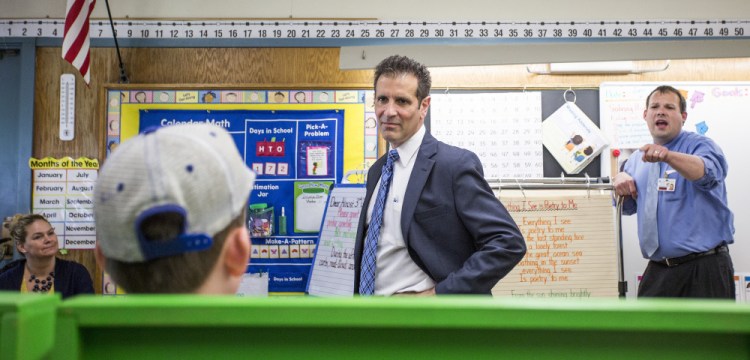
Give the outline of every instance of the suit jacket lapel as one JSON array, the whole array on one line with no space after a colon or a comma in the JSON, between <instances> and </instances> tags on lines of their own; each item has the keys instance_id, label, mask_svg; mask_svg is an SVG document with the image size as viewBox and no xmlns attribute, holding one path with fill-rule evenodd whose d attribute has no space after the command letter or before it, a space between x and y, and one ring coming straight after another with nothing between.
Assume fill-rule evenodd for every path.
<instances>
[{"instance_id":1,"label":"suit jacket lapel","mask_svg":"<svg viewBox=\"0 0 750 360\"><path fill-rule=\"evenodd\" d=\"M408 245L408 234L409 228L413 221L413 217L416 207L418 201L435 162L432 158L437 153L437 141L430 133L425 133L422 144L420 145L415 162L406 191L402 207L401 225L405 243Z\"/></svg>"},{"instance_id":2,"label":"suit jacket lapel","mask_svg":"<svg viewBox=\"0 0 750 360\"><path fill-rule=\"evenodd\" d=\"M363 211L366 211L372 196L380 178L382 174L382 170L387 154L378 160L372 165L371 172L368 176L366 186L367 190L365 199L363 207Z\"/></svg>"},{"instance_id":3,"label":"suit jacket lapel","mask_svg":"<svg viewBox=\"0 0 750 360\"><path fill-rule=\"evenodd\" d=\"M366 217L366 213L375 188L379 180L382 173L382 168L386 157L384 155L373 164L368 175L366 185L366 195L361 212L364 214L360 219L358 226L358 233L359 235L356 240L359 247L365 238L364 228L365 230Z\"/></svg>"}]
</instances>

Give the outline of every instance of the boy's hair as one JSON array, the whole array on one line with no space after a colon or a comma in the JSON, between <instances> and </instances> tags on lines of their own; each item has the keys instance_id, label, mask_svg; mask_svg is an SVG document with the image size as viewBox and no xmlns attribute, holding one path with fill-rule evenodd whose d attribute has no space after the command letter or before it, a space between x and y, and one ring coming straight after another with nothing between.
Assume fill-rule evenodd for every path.
<instances>
[{"instance_id":1,"label":"boy's hair","mask_svg":"<svg viewBox=\"0 0 750 360\"><path fill-rule=\"evenodd\" d=\"M231 230L245 225L246 216L244 212L237 217L225 228L213 236L213 244L209 249L198 252L187 252L177 255L159 258L144 262L136 263L130 263L109 259L106 264L106 270L117 284L130 293L189 293L193 292L202 285L214 266L222 250L227 236ZM177 236L183 225L183 218L177 214L170 213L156 215L140 225L145 236L153 241L169 240Z\"/></svg>"},{"instance_id":2,"label":"boy's hair","mask_svg":"<svg viewBox=\"0 0 750 360\"><path fill-rule=\"evenodd\" d=\"M127 292L185 293L195 291L204 281L215 265L228 233L239 226L244 226L249 196L256 175L245 165L230 134L221 127L205 124L171 125L146 132L121 144L105 163L99 174L94 192L94 211L99 248L106 259L106 269L117 283Z\"/></svg>"},{"instance_id":3,"label":"boy's hair","mask_svg":"<svg viewBox=\"0 0 750 360\"><path fill-rule=\"evenodd\" d=\"M382 76L392 77L404 74L410 74L415 76L418 80L418 84L416 96L420 106L423 99L429 96L431 87L431 78L430 73L427 67L416 61L405 56L393 55L383 60L376 66L374 76L374 88L376 89L378 80Z\"/></svg>"}]
</instances>

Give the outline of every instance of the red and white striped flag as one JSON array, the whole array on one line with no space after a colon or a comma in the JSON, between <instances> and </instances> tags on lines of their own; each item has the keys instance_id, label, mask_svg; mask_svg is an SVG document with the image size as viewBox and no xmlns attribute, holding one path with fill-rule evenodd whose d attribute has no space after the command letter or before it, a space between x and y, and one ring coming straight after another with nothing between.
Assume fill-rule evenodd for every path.
<instances>
[{"instance_id":1,"label":"red and white striped flag","mask_svg":"<svg viewBox=\"0 0 750 360\"><path fill-rule=\"evenodd\" d=\"M90 73L89 69L90 61L90 54L89 19L97 0L67 0L66 14L62 52L63 58L77 68L83 77L86 83L90 84Z\"/></svg>"}]
</instances>

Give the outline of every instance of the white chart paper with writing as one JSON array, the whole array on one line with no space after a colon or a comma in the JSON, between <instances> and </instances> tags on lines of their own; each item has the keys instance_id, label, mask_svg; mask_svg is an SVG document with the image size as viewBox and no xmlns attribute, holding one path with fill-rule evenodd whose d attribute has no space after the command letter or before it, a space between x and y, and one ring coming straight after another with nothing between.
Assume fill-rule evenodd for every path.
<instances>
[{"instance_id":1,"label":"white chart paper with writing","mask_svg":"<svg viewBox=\"0 0 750 360\"><path fill-rule=\"evenodd\" d=\"M308 294L320 296L352 296L354 285L354 246L358 222L367 190L361 185L337 185L330 194L321 226L320 236L313 263L307 289Z\"/></svg>"}]
</instances>

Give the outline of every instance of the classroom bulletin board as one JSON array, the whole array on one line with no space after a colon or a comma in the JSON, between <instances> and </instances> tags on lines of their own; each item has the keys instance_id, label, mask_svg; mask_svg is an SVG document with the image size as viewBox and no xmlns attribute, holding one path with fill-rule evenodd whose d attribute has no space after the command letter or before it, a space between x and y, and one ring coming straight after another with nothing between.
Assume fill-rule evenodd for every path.
<instances>
[{"instance_id":1,"label":"classroom bulletin board","mask_svg":"<svg viewBox=\"0 0 750 360\"><path fill-rule=\"evenodd\" d=\"M347 173L365 169L377 159L378 151L377 129L372 105L373 91L357 90L222 89L218 88L192 89L143 88L107 89L107 155L116 150L118 144L149 128L196 122L209 122L229 130L246 163L257 175L248 210L248 226L252 241L251 259L247 272L268 278L268 293L301 293L305 291L317 242L320 225L331 184L344 182L361 183L365 179L354 176L346 177Z\"/></svg>"}]
</instances>

